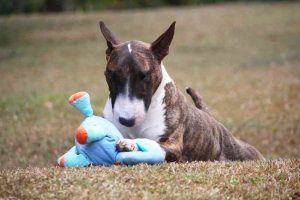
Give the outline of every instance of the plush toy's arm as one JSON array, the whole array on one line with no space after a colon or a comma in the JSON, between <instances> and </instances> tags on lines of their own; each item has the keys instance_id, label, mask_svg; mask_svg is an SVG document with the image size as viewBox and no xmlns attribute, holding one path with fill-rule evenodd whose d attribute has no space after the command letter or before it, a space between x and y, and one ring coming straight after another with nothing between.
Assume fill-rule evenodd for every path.
<instances>
[{"instance_id":1,"label":"plush toy's arm","mask_svg":"<svg viewBox=\"0 0 300 200\"><path fill-rule=\"evenodd\" d=\"M78 153L76 149L76 146L74 146L66 153L57 160L59 166L62 167L82 167L87 166L92 163L83 155Z\"/></svg>"},{"instance_id":2,"label":"plush toy's arm","mask_svg":"<svg viewBox=\"0 0 300 200\"><path fill-rule=\"evenodd\" d=\"M125 165L133 165L142 163L153 164L157 164L162 163L165 161L165 157L166 153L165 152L160 146L157 142L147 139L135 139L136 143L138 147L139 151L125 152L119 152L116 158L116 162Z\"/></svg>"}]
</instances>

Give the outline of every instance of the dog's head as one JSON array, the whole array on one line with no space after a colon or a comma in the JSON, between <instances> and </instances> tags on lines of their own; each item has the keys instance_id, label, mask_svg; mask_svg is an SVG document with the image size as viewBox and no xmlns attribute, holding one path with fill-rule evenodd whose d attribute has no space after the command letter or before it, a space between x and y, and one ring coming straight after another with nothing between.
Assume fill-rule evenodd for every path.
<instances>
[{"instance_id":1,"label":"dog's head","mask_svg":"<svg viewBox=\"0 0 300 200\"><path fill-rule=\"evenodd\" d=\"M173 38L175 27L175 22L159 37L155 41L150 44L135 40L124 42L120 42L105 25L103 22L100 22L100 29L107 42L106 58L107 62L105 73L106 80L108 84L114 117L121 124L128 127L132 127L138 125L143 122L150 105L152 96L158 87L162 79L161 63L163 59L168 53L171 42Z\"/></svg>"}]
</instances>

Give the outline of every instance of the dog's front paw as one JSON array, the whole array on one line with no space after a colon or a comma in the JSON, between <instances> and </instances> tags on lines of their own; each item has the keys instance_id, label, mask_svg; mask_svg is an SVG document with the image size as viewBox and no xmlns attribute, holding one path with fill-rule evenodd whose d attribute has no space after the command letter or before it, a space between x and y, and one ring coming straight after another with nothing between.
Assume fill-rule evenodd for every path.
<instances>
[{"instance_id":1,"label":"dog's front paw","mask_svg":"<svg viewBox=\"0 0 300 200\"><path fill-rule=\"evenodd\" d=\"M117 141L116 147L119 152L125 152L134 151L138 151L138 148L136 143L135 140L127 139L124 139L120 140L118 143Z\"/></svg>"}]
</instances>

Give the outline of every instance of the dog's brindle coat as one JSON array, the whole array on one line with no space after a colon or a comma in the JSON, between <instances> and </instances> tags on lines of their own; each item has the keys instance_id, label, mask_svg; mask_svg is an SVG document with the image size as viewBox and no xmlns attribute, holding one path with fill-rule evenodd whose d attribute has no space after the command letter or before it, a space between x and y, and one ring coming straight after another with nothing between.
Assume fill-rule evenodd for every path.
<instances>
[{"instance_id":1,"label":"dog's brindle coat","mask_svg":"<svg viewBox=\"0 0 300 200\"><path fill-rule=\"evenodd\" d=\"M100 29L106 40L108 47L106 51L107 67L105 73L106 78L109 88L110 96L104 109L104 116L118 127L124 136L128 138L148 138L158 141L166 151L166 160L180 162L200 160L249 160L264 159L262 155L252 146L235 138L223 125L212 117L199 95L191 89L186 90L193 99L196 106L188 104L184 96L177 88L172 80L167 73L162 63L163 58L168 54L170 44L173 38L175 27L175 22L156 40L150 44L139 41L131 41L123 43L119 42L108 29L103 22L100 22Z\"/></svg>"}]
</instances>

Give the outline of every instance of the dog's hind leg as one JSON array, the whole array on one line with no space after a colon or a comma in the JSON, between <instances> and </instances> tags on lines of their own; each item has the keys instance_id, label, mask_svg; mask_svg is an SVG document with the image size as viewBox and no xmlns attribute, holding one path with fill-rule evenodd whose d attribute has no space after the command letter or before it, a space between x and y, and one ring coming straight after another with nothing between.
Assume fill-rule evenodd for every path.
<instances>
[{"instance_id":1,"label":"dog's hind leg","mask_svg":"<svg viewBox=\"0 0 300 200\"><path fill-rule=\"evenodd\" d=\"M196 107L201 110L209 114L210 114L208 109L201 96L202 95L199 95L196 91L191 88L187 87L189 88L186 88L186 92L190 95Z\"/></svg>"}]
</instances>

